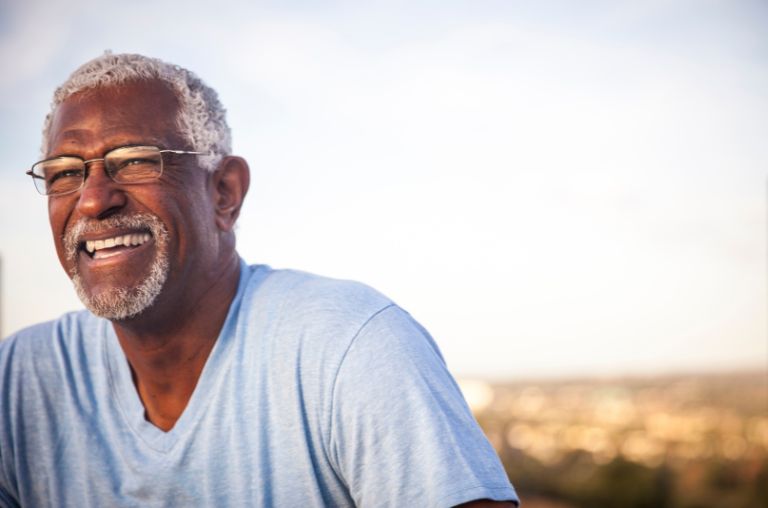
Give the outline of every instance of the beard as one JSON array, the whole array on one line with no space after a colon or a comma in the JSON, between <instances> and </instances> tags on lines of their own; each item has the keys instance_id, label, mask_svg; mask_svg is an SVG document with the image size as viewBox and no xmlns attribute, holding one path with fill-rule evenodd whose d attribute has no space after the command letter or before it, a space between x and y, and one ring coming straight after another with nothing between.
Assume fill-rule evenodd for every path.
<instances>
[{"instance_id":1,"label":"beard","mask_svg":"<svg viewBox=\"0 0 768 508\"><path fill-rule=\"evenodd\" d=\"M161 292L167 279L169 266L167 249L168 239L168 231L157 216L145 213L139 213L112 217L102 220L80 218L65 234L64 243L66 257L72 267L69 272L73 285L78 296L87 309L97 316L111 320L124 320L137 316L150 307ZM139 283L132 287L113 287L95 294L88 291L81 277L77 260L83 234L99 232L105 229L118 229L149 230L156 243L156 254L148 274Z\"/></svg>"}]
</instances>

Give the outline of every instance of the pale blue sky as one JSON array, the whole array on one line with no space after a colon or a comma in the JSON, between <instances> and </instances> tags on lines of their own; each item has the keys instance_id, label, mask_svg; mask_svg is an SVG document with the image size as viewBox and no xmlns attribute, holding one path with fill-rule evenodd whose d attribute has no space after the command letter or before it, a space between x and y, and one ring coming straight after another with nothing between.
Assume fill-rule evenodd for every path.
<instances>
[{"instance_id":1,"label":"pale blue sky","mask_svg":"<svg viewBox=\"0 0 768 508\"><path fill-rule=\"evenodd\" d=\"M736 0L620 1L154 2L0 0L0 137L3 147L0 254L3 260L3 335L80 306L56 259L48 231L45 199L37 196L23 171L38 157L39 131L54 88L78 65L104 51L139 52L185 65L218 90L229 112L236 152L251 162L253 184L239 229L239 250L247 260L365 281L401 303L434 334L452 370L460 375L496 377L640 373L766 366L766 196L768 192L768 4Z\"/></svg>"}]
</instances>

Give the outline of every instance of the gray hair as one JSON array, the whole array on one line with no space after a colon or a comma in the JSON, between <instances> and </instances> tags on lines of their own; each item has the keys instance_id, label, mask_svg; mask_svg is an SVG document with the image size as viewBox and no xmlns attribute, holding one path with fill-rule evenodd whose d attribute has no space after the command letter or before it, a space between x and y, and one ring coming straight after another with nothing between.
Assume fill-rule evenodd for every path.
<instances>
[{"instance_id":1,"label":"gray hair","mask_svg":"<svg viewBox=\"0 0 768 508\"><path fill-rule=\"evenodd\" d=\"M200 166L209 171L215 170L223 155L231 153L231 134L226 119L226 112L219 100L216 92L208 86L193 73L177 65L170 64L157 59L135 54L114 54L108 52L84 64L72 73L68 79L55 90L50 111L45 120L43 131L42 149L43 157L47 154L52 117L56 107L73 95L86 89L114 86L137 80L159 80L169 85L179 100L179 109L176 122L180 134L191 146L194 151L213 154L198 156Z\"/></svg>"}]
</instances>

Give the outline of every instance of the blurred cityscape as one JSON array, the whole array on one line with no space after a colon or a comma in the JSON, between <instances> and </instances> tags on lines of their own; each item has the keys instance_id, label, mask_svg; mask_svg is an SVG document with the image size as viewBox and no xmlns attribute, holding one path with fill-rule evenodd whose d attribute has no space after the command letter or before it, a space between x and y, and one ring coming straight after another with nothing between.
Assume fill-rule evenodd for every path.
<instances>
[{"instance_id":1,"label":"blurred cityscape","mask_svg":"<svg viewBox=\"0 0 768 508\"><path fill-rule=\"evenodd\" d=\"M526 508L612 507L733 508L768 508L768 370L743 373L677 376L615 380L589 380L522 382L497 384L466 380L459 383L478 421L498 453Z\"/></svg>"}]
</instances>

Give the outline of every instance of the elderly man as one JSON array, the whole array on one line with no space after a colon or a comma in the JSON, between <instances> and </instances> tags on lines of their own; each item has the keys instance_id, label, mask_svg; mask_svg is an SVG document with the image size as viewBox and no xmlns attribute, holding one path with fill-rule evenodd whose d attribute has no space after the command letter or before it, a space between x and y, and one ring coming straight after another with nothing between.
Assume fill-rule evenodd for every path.
<instances>
[{"instance_id":1,"label":"elderly man","mask_svg":"<svg viewBox=\"0 0 768 508\"><path fill-rule=\"evenodd\" d=\"M0 343L0 506L431 506L517 504L517 498L496 456L477 426L427 332L390 300L364 285L244 263L235 250L234 226L249 185L249 168L242 158L231 155L229 130L216 93L188 71L149 57L106 54L80 67L56 92L43 134L43 159L28 171L40 193L47 196L50 223L58 256L87 309L26 329Z\"/></svg>"}]
</instances>

